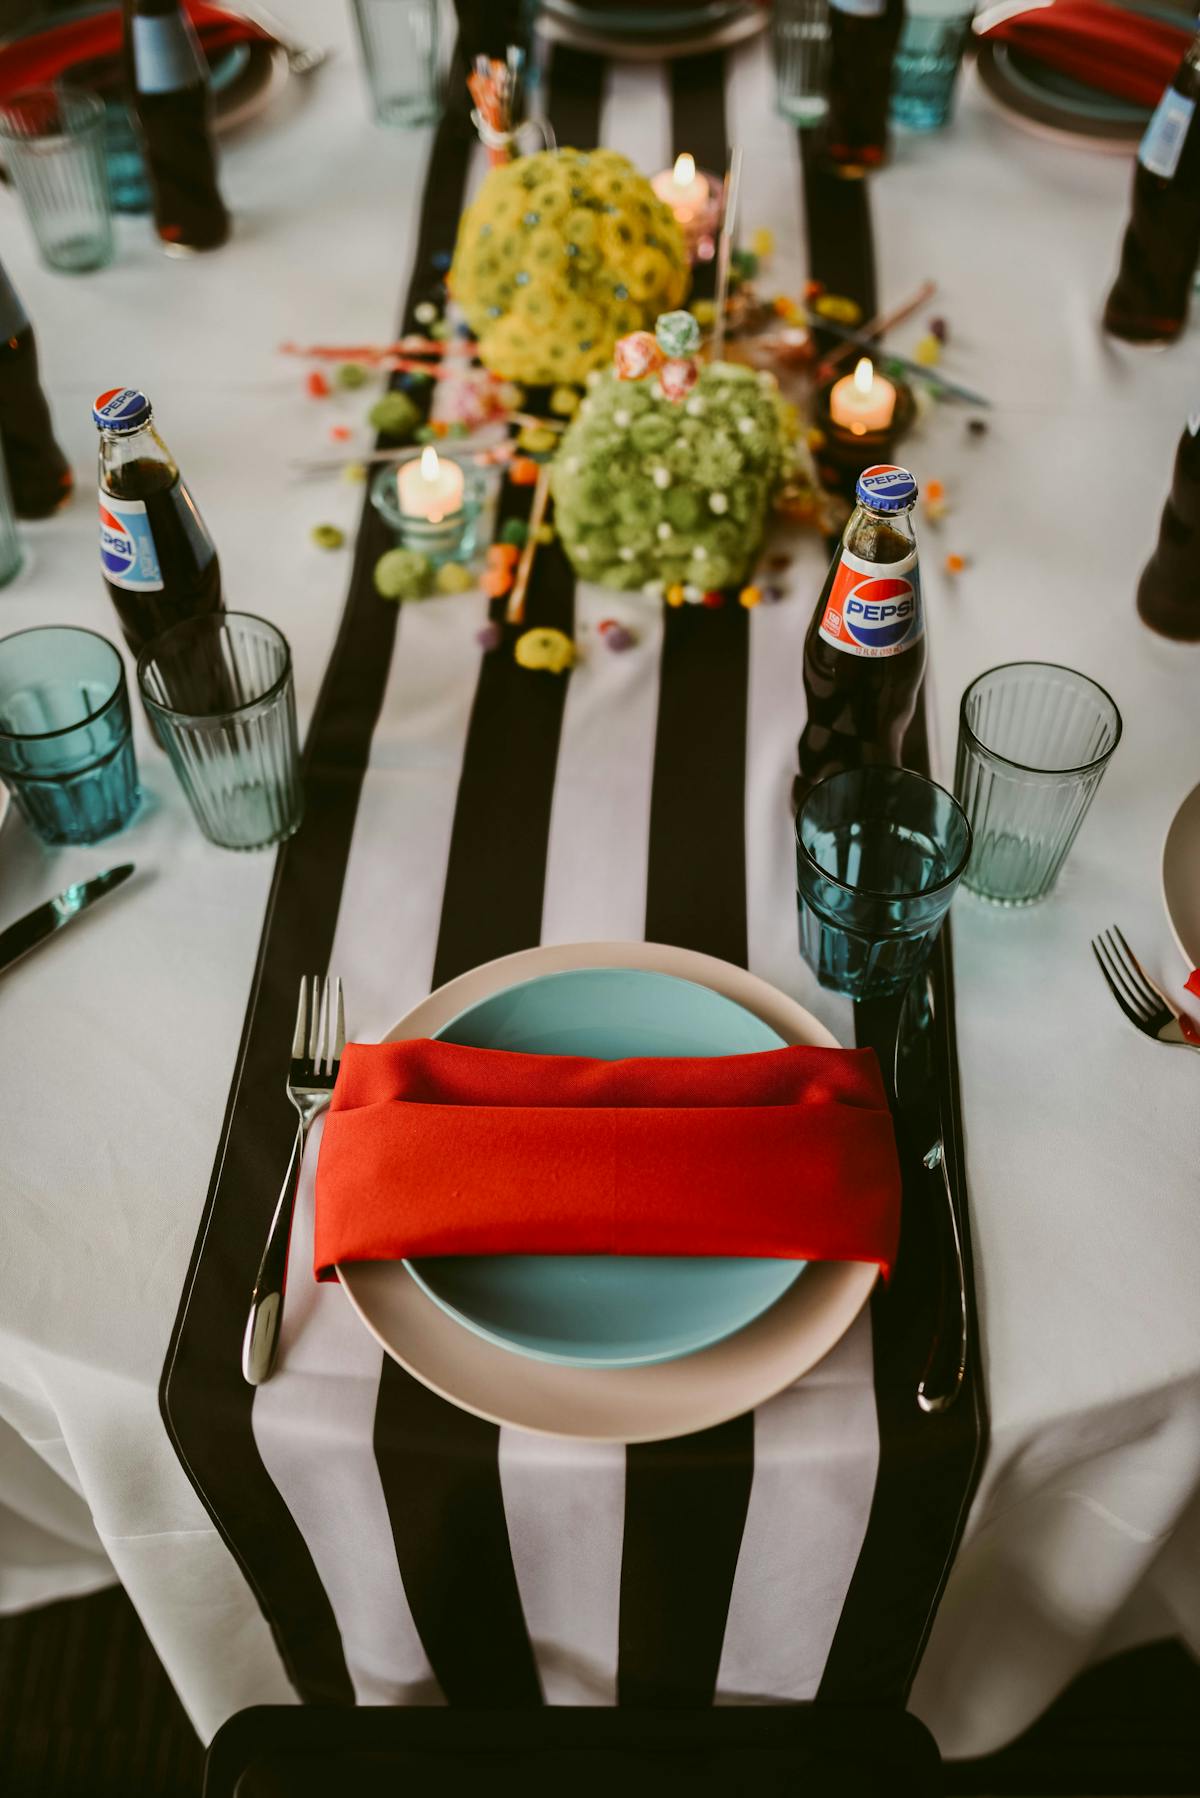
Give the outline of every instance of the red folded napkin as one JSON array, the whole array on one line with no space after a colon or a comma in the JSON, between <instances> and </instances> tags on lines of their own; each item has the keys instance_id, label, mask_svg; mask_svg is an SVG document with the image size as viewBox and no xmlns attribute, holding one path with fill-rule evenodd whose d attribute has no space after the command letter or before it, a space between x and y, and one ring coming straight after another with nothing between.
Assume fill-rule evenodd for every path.
<instances>
[{"instance_id":1,"label":"red folded napkin","mask_svg":"<svg viewBox=\"0 0 1200 1798\"><path fill-rule=\"evenodd\" d=\"M899 1241L900 1179L891 1117L874 1052L798 1047L728 1057L597 1060L477 1049L424 1039L391 1044L347 1046L325 1126L316 1181L315 1271L318 1279L333 1278L336 1263L447 1255L564 1254L731 1256L870 1261L890 1275Z\"/></svg>"},{"instance_id":2,"label":"red folded napkin","mask_svg":"<svg viewBox=\"0 0 1200 1798\"><path fill-rule=\"evenodd\" d=\"M81 64L119 55L122 43L122 13L119 7L33 33L0 48L0 97L7 97L35 86L50 85ZM271 34L251 20L200 0L187 0L187 11L209 55L240 41L271 40Z\"/></svg>"},{"instance_id":3,"label":"red folded napkin","mask_svg":"<svg viewBox=\"0 0 1200 1798\"><path fill-rule=\"evenodd\" d=\"M1054 4L1004 18L978 34L1008 44L1014 49L1093 88L1152 108L1173 78L1192 35L1190 30L1094 0L1054 0Z\"/></svg>"}]
</instances>

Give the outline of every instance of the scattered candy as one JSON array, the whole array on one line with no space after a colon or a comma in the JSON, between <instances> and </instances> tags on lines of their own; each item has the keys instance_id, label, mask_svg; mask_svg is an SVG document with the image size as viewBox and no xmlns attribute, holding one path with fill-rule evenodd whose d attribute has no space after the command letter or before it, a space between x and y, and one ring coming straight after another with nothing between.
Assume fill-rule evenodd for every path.
<instances>
[{"instance_id":1,"label":"scattered candy","mask_svg":"<svg viewBox=\"0 0 1200 1798\"><path fill-rule=\"evenodd\" d=\"M510 569L493 565L485 570L481 580L481 587L484 594L490 599L502 598L510 592L514 583L514 574Z\"/></svg>"},{"instance_id":2,"label":"scattered candy","mask_svg":"<svg viewBox=\"0 0 1200 1798\"><path fill-rule=\"evenodd\" d=\"M349 390L360 389L368 380L368 371L358 362L350 361L338 365L335 374L335 381L339 387Z\"/></svg>"},{"instance_id":3,"label":"scattered candy","mask_svg":"<svg viewBox=\"0 0 1200 1798\"><path fill-rule=\"evenodd\" d=\"M341 547L346 539L344 533L339 527L329 524L322 524L313 527L310 533L311 540L317 547L330 550Z\"/></svg>"},{"instance_id":4,"label":"scattered candy","mask_svg":"<svg viewBox=\"0 0 1200 1798\"><path fill-rule=\"evenodd\" d=\"M604 636L605 648L615 652L623 652L635 646L637 639L634 633L624 626L609 620L609 627Z\"/></svg>"},{"instance_id":5,"label":"scattered candy","mask_svg":"<svg viewBox=\"0 0 1200 1798\"><path fill-rule=\"evenodd\" d=\"M765 603L772 604L780 603L786 596L786 590L779 584L768 584L763 587L762 596Z\"/></svg>"},{"instance_id":6,"label":"scattered candy","mask_svg":"<svg viewBox=\"0 0 1200 1798\"><path fill-rule=\"evenodd\" d=\"M945 490L944 485L939 479L931 479L926 482L924 489L924 497L935 502L945 499Z\"/></svg>"},{"instance_id":7,"label":"scattered candy","mask_svg":"<svg viewBox=\"0 0 1200 1798\"><path fill-rule=\"evenodd\" d=\"M904 380L907 372L903 364L895 360L891 360L886 364L885 371L892 379L902 381Z\"/></svg>"},{"instance_id":8,"label":"scattered candy","mask_svg":"<svg viewBox=\"0 0 1200 1798\"><path fill-rule=\"evenodd\" d=\"M713 300L697 299L692 302L690 308L691 313L701 330L710 329L715 322L716 310Z\"/></svg>"},{"instance_id":9,"label":"scattered candy","mask_svg":"<svg viewBox=\"0 0 1200 1798\"><path fill-rule=\"evenodd\" d=\"M988 422L983 417L970 417L967 422L967 430L969 435L978 438L986 434L988 429Z\"/></svg>"},{"instance_id":10,"label":"scattered candy","mask_svg":"<svg viewBox=\"0 0 1200 1798\"><path fill-rule=\"evenodd\" d=\"M420 422L421 414L411 399L403 392L388 392L375 401L368 413L368 420L371 426L383 436L398 439L402 439L412 435Z\"/></svg>"},{"instance_id":11,"label":"scattered candy","mask_svg":"<svg viewBox=\"0 0 1200 1798\"><path fill-rule=\"evenodd\" d=\"M939 344L945 345L948 339L948 328L944 318L936 317L929 322L929 334L936 339Z\"/></svg>"},{"instance_id":12,"label":"scattered candy","mask_svg":"<svg viewBox=\"0 0 1200 1798\"><path fill-rule=\"evenodd\" d=\"M562 632L551 628L538 628L524 632L515 644L514 655L518 664L526 669L539 670L559 674L569 669L575 658L575 649L571 639Z\"/></svg>"},{"instance_id":13,"label":"scattered candy","mask_svg":"<svg viewBox=\"0 0 1200 1798\"><path fill-rule=\"evenodd\" d=\"M697 585L690 583L685 583L683 589L683 595L686 602L693 604L700 603L704 596L703 590Z\"/></svg>"},{"instance_id":14,"label":"scattered candy","mask_svg":"<svg viewBox=\"0 0 1200 1798\"><path fill-rule=\"evenodd\" d=\"M828 319L832 322L843 324L852 327L862 320L862 310L858 303L845 296L830 294L822 294L814 301L812 309L820 316Z\"/></svg>"},{"instance_id":15,"label":"scattered candy","mask_svg":"<svg viewBox=\"0 0 1200 1798\"><path fill-rule=\"evenodd\" d=\"M402 547L398 547L385 552L376 563L374 571L374 586L381 597L391 600L415 599L423 597L429 590L432 568L427 558L419 553Z\"/></svg>"},{"instance_id":16,"label":"scattered candy","mask_svg":"<svg viewBox=\"0 0 1200 1798\"><path fill-rule=\"evenodd\" d=\"M539 463L527 457L518 456L513 458L509 465L508 474L510 481L517 486L534 486L538 479L540 467Z\"/></svg>"},{"instance_id":17,"label":"scattered candy","mask_svg":"<svg viewBox=\"0 0 1200 1798\"><path fill-rule=\"evenodd\" d=\"M559 416L569 417L574 414L580 404L580 396L574 388L563 385L554 388L549 398L549 410Z\"/></svg>"},{"instance_id":18,"label":"scattered candy","mask_svg":"<svg viewBox=\"0 0 1200 1798\"><path fill-rule=\"evenodd\" d=\"M497 622L489 622L476 633L476 641L485 652L490 652L499 647L503 639L503 629Z\"/></svg>"},{"instance_id":19,"label":"scattered candy","mask_svg":"<svg viewBox=\"0 0 1200 1798\"><path fill-rule=\"evenodd\" d=\"M759 270L759 259L751 250L735 249L730 257L731 273L735 280L746 282L754 280Z\"/></svg>"},{"instance_id":20,"label":"scattered candy","mask_svg":"<svg viewBox=\"0 0 1200 1798\"><path fill-rule=\"evenodd\" d=\"M668 359L677 360L694 355L700 346L701 336L700 326L691 312L684 310L677 310L662 314L656 322L654 335L659 348Z\"/></svg>"},{"instance_id":21,"label":"scattered candy","mask_svg":"<svg viewBox=\"0 0 1200 1798\"><path fill-rule=\"evenodd\" d=\"M683 606L685 598L684 589L681 584L674 583L667 586L664 596L667 604L673 608Z\"/></svg>"},{"instance_id":22,"label":"scattered candy","mask_svg":"<svg viewBox=\"0 0 1200 1798\"><path fill-rule=\"evenodd\" d=\"M330 385L325 375L319 370L313 370L306 377L305 385L307 393L314 398L323 398L328 396L331 391Z\"/></svg>"},{"instance_id":23,"label":"scattered candy","mask_svg":"<svg viewBox=\"0 0 1200 1798\"><path fill-rule=\"evenodd\" d=\"M718 609L724 606L725 600L724 593L716 589L709 589L702 592L702 604L708 609Z\"/></svg>"},{"instance_id":24,"label":"scattered candy","mask_svg":"<svg viewBox=\"0 0 1200 1798\"><path fill-rule=\"evenodd\" d=\"M751 584L742 588L739 594L739 603L745 608L749 609L757 606L761 603L763 596L761 589L755 585Z\"/></svg>"},{"instance_id":25,"label":"scattered candy","mask_svg":"<svg viewBox=\"0 0 1200 1798\"><path fill-rule=\"evenodd\" d=\"M945 570L949 575L957 575L963 572L966 566L966 560L961 554L951 553L946 556L944 564Z\"/></svg>"},{"instance_id":26,"label":"scattered candy","mask_svg":"<svg viewBox=\"0 0 1200 1798\"><path fill-rule=\"evenodd\" d=\"M421 424L413 434L415 442L422 443L432 443L437 435L432 424Z\"/></svg>"},{"instance_id":27,"label":"scattered candy","mask_svg":"<svg viewBox=\"0 0 1200 1798\"><path fill-rule=\"evenodd\" d=\"M526 520L514 517L505 521L500 531L500 542L506 545L515 545L518 549L524 546L528 533L528 526Z\"/></svg>"},{"instance_id":28,"label":"scattered candy","mask_svg":"<svg viewBox=\"0 0 1200 1798\"><path fill-rule=\"evenodd\" d=\"M699 377L699 372L696 362L689 360L669 360L663 364L659 374L659 379L664 397L673 403L681 401L695 385Z\"/></svg>"},{"instance_id":29,"label":"scattered candy","mask_svg":"<svg viewBox=\"0 0 1200 1798\"><path fill-rule=\"evenodd\" d=\"M330 440L336 443L348 441L352 435L351 427L342 424L330 426L329 434Z\"/></svg>"},{"instance_id":30,"label":"scattered candy","mask_svg":"<svg viewBox=\"0 0 1200 1798\"><path fill-rule=\"evenodd\" d=\"M439 594L450 595L470 590L475 584L474 576L469 569L462 564L451 561L443 564L437 569L434 580L435 589Z\"/></svg>"},{"instance_id":31,"label":"scattered candy","mask_svg":"<svg viewBox=\"0 0 1200 1798\"><path fill-rule=\"evenodd\" d=\"M553 525L544 521L534 533L535 541L540 545L546 545L553 542L556 534Z\"/></svg>"},{"instance_id":32,"label":"scattered candy","mask_svg":"<svg viewBox=\"0 0 1200 1798\"><path fill-rule=\"evenodd\" d=\"M805 300L811 303L824 292L824 285L819 281L811 278L805 281L803 292Z\"/></svg>"},{"instance_id":33,"label":"scattered candy","mask_svg":"<svg viewBox=\"0 0 1200 1798\"><path fill-rule=\"evenodd\" d=\"M503 539L493 543L488 547L485 560L489 566L505 569L514 569L520 560L521 549L514 541Z\"/></svg>"},{"instance_id":34,"label":"scattered candy","mask_svg":"<svg viewBox=\"0 0 1200 1798\"><path fill-rule=\"evenodd\" d=\"M637 331L618 339L614 349L614 367L619 380L639 380L661 368L664 360L664 353L655 336L648 331Z\"/></svg>"},{"instance_id":35,"label":"scattered candy","mask_svg":"<svg viewBox=\"0 0 1200 1798\"><path fill-rule=\"evenodd\" d=\"M520 448L532 454L546 454L555 450L558 440L558 433L552 429L537 427L524 427L518 435L517 442Z\"/></svg>"},{"instance_id":36,"label":"scattered candy","mask_svg":"<svg viewBox=\"0 0 1200 1798\"><path fill-rule=\"evenodd\" d=\"M366 466L360 462L350 462L342 471L342 480L348 483L356 484L366 481L367 471Z\"/></svg>"},{"instance_id":37,"label":"scattered candy","mask_svg":"<svg viewBox=\"0 0 1200 1798\"><path fill-rule=\"evenodd\" d=\"M428 300L418 304L414 309L414 318L417 323L424 325L429 325L439 318L439 312L437 306Z\"/></svg>"},{"instance_id":38,"label":"scattered candy","mask_svg":"<svg viewBox=\"0 0 1200 1798\"><path fill-rule=\"evenodd\" d=\"M938 338L931 334L927 334L918 341L913 352L914 359L921 367L933 367L939 362L941 354L941 344Z\"/></svg>"},{"instance_id":39,"label":"scattered candy","mask_svg":"<svg viewBox=\"0 0 1200 1798\"><path fill-rule=\"evenodd\" d=\"M766 227L755 230L750 239L750 248L757 257L764 259L770 257L774 250L775 244L774 233Z\"/></svg>"},{"instance_id":40,"label":"scattered candy","mask_svg":"<svg viewBox=\"0 0 1200 1798\"><path fill-rule=\"evenodd\" d=\"M449 269L452 261L452 253L447 251L438 251L431 258L433 268L439 273L443 273Z\"/></svg>"},{"instance_id":41,"label":"scattered candy","mask_svg":"<svg viewBox=\"0 0 1200 1798\"><path fill-rule=\"evenodd\" d=\"M434 340L439 342L448 340L451 334L451 328L446 320L442 319L429 326L429 334Z\"/></svg>"}]
</instances>

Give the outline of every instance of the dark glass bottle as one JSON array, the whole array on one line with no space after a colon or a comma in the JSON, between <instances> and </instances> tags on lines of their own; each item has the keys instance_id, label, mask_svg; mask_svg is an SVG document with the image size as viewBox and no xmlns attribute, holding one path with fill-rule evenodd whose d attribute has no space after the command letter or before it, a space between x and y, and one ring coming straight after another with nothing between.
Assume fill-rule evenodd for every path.
<instances>
[{"instance_id":1,"label":"dark glass bottle","mask_svg":"<svg viewBox=\"0 0 1200 1798\"><path fill-rule=\"evenodd\" d=\"M180 0L124 0L125 60L129 104L136 118L151 182L156 230L167 251L179 254L216 248L227 240L231 223L219 189L211 120L211 102L206 65L193 28Z\"/></svg>"},{"instance_id":2,"label":"dark glass bottle","mask_svg":"<svg viewBox=\"0 0 1200 1798\"><path fill-rule=\"evenodd\" d=\"M1179 641L1200 641L1200 412L1190 418L1178 444L1171 489L1162 515L1157 546L1142 574L1137 588L1137 610L1145 624L1161 634Z\"/></svg>"},{"instance_id":3,"label":"dark glass bottle","mask_svg":"<svg viewBox=\"0 0 1200 1798\"><path fill-rule=\"evenodd\" d=\"M40 382L37 349L33 329L18 296L0 265L0 435L15 512L23 518L36 519L48 516L69 500L74 484L71 469L55 438L49 408Z\"/></svg>"},{"instance_id":4,"label":"dark glass bottle","mask_svg":"<svg viewBox=\"0 0 1200 1798\"><path fill-rule=\"evenodd\" d=\"M113 389L98 397L92 413L100 434L99 474L100 550L103 577L127 643L134 655L171 625L200 614L222 610L221 579L217 551L169 450L153 427L150 403L137 390Z\"/></svg>"},{"instance_id":5,"label":"dark glass bottle","mask_svg":"<svg viewBox=\"0 0 1200 1798\"><path fill-rule=\"evenodd\" d=\"M799 773L793 785L793 803L798 810L812 785L829 774L870 765L901 766L904 737L915 712L927 659L917 549L910 513L917 497L916 483L905 469L879 464L859 476L855 506L833 558L805 640L803 669L807 711L798 751Z\"/></svg>"},{"instance_id":6,"label":"dark glass bottle","mask_svg":"<svg viewBox=\"0 0 1200 1798\"><path fill-rule=\"evenodd\" d=\"M1200 247L1200 121L1197 117L1197 101L1200 97L1200 32L1182 61L1171 86L1166 90L1142 139L1135 167L1131 214L1123 241L1118 276L1108 296L1103 317L1104 327L1114 336L1136 343L1164 343L1177 338L1185 324Z\"/></svg>"},{"instance_id":7,"label":"dark glass bottle","mask_svg":"<svg viewBox=\"0 0 1200 1798\"><path fill-rule=\"evenodd\" d=\"M893 63L904 17L904 0L830 0L830 43L829 110L824 130L824 160L840 174L856 178L882 165L887 158L889 102Z\"/></svg>"}]
</instances>

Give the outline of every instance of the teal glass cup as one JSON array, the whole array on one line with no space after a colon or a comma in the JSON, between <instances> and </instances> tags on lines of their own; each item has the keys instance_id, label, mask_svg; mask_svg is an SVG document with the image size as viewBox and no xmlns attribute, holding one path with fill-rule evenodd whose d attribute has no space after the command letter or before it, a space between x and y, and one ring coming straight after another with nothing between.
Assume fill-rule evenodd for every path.
<instances>
[{"instance_id":1,"label":"teal glass cup","mask_svg":"<svg viewBox=\"0 0 1200 1798\"><path fill-rule=\"evenodd\" d=\"M0 639L0 776L32 830L48 845L91 844L121 829L134 815L140 798L132 740L129 700L122 657L108 640L87 630L57 626L29 629Z\"/></svg>"},{"instance_id":2,"label":"teal glass cup","mask_svg":"<svg viewBox=\"0 0 1200 1798\"><path fill-rule=\"evenodd\" d=\"M958 76L974 13L972 0L908 0L893 65L889 114L894 122L912 131L938 130L949 123Z\"/></svg>"},{"instance_id":3,"label":"teal glass cup","mask_svg":"<svg viewBox=\"0 0 1200 1798\"><path fill-rule=\"evenodd\" d=\"M967 864L972 838L970 823L956 799L936 783L908 770L878 765L831 774L812 788L797 817L797 886L801 951L822 986L859 1001L901 994L926 959Z\"/></svg>"},{"instance_id":4,"label":"teal glass cup","mask_svg":"<svg viewBox=\"0 0 1200 1798\"><path fill-rule=\"evenodd\" d=\"M167 753L203 834L219 847L235 850L263 849L291 837L300 825L303 809L291 651L284 636L267 621L249 613L220 612L202 615L175 625L144 648L138 662L139 689L157 738Z\"/></svg>"}]
</instances>

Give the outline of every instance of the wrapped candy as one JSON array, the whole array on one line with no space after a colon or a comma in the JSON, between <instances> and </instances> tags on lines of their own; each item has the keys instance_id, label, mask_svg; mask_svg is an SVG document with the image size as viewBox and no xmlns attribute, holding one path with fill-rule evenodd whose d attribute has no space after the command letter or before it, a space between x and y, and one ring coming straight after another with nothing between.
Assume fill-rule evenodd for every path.
<instances>
[{"instance_id":1,"label":"wrapped candy","mask_svg":"<svg viewBox=\"0 0 1200 1798\"><path fill-rule=\"evenodd\" d=\"M699 377L698 365L693 360L667 360L659 371L659 380L664 397L673 403L680 403L696 384Z\"/></svg>"},{"instance_id":2,"label":"wrapped candy","mask_svg":"<svg viewBox=\"0 0 1200 1798\"><path fill-rule=\"evenodd\" d=\"M618 340L614 350L614 366L618 378L624 380L638 380L660 369L664 361L664 353L654 335L646 331L636 331Z\"/></svg>"},{"instance_id":3,"label":"wrapped candy","mask_svg":"<svg viewBox=\"0 0 1200 1798\"><path fill-rule=\"evenodd\" d=\"M655 338L660 349L666 357L677 360L691 356L699 349L701 339L700 326L691 312L684 310L675 310L661 315L656 322Z\"/></svg>"}]
</instances>

